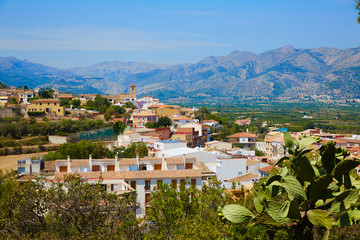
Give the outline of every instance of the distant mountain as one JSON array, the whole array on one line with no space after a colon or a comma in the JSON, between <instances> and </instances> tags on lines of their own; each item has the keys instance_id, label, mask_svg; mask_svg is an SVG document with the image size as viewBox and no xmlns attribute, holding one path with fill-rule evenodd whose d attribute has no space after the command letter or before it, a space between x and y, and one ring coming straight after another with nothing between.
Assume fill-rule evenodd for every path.
<instances>
[{"instance_id":1,"label":"distant mountain","mask_svg":"<svg viewBox=\"0 0 360 240\"><path fill-rule=\"evenodd\" d=\"M113 84L105 79L97 77L85 77L77 75L70 71L47 66L30 62L26 60L19 60L13 57L0 57L0 81L5 84L11 86L26 86L30 88L43 87L54 87L62 91L84 93L101 93L106 92L110 89L112 89Z\"/></svg>"},{"instance_id":2,"label":"distant mountain","mask_svg":"<svg viewBox=\"0 0 360 240\"><path fill-rule=\"evenodd\" d=\"M88 67L73 68L65 70L58 69L11 58L0 58L0 81L8 85L27 85L33 87L41 85L68 87L71 91L78 92L88 89L105 93L120 93L128 90L130 84L136 84L138 95L151 94L164 100L172 99L205 100L216 100L220 101L242 99L294 100L295 99L303 100L360 98L360 48L338 49L325 47L308 49L297 49L291 46L284 47L259 54L243 51L235 51L226 56L208 57L194 64L182 64L173 66L162 64L153 64L139 61L131 62L104 62Z\"/></svg>"}]
</instances>

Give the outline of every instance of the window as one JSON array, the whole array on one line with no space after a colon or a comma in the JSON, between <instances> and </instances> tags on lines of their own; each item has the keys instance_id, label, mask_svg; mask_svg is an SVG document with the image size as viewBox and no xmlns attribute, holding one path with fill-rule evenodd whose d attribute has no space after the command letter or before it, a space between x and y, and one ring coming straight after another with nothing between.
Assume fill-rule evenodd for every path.
<instances>
[{"instance_id":1,"label":"window","mask_svg":"<svg viewBox=\"0 0 360 240\"><path fill-rule=\"evenodd\" d=\"M92 172L100 172L100 166L98 165L93 165L92 168Z\"/></svg>"},{"instance_id":2,"label":"window","mask_svg":"<svg viewBox=\"0 0 360 240\"><path fill-rule=\"evenodd\" d=\"M143 127L146 125L143 123L142 126Z\"/></svg>"},{"instance_id":3,"label":"window","mask_svg":"<svg viewBox=\"0 0 360 240\"><path fill-rule=\"evenodd\" d=\"M139 122L140 121L140 117L138 117Z\"/></svg>"},{"instance_id":4,"label":"window","mask_svg":"<svg viewBox=\"0 0 360 240\"><path fill-rule=\"evenodd\" d=\"M161 170L161 164L154 164L154 170Z\"/></svg>"},{"instance_id":5,"label":"window","mask_svg":"<svg viewBox=\"0 0 360 240\"><path fill-rule=\"evenodd\" d=\"M145 180L145 190L147 191L151 190L151 184L150 180Z\"/></svg>"},{"instance_id":6,"label":"window","mask_svg":"<svg viewBox=\"0 0 360 240\"><path fill-rule=\"evenodd\" d=\"M173 190L174 189L178 188L177 187L177 179L172 179L171 182Z\"/></svg>"},{"instance_id":7,"label":"window","mask_svg":"<svg viewBox=\"0 0 360 240\"><path fill-rule=\"evenodd\" d=\"M238 172L238 176L242 175L244 173L242 172Z\"/></svg>"},{"instance_id":8,"label":"window","mask_svg":"<svg viewBox=\"0 0 360 240\"><path fill-rule=\"evenodd\" d=\"M140 127L140 123L139 122L138 127Z\"/></svg>"},{"instance_id":9,"label":"window","mask_svg":"<svg viewBox=\"0 0 360 240\"><path fill-rule=\"evenodd\" d=\"M142 120L145 120L144 116L143 118L142 116Z\"/></svg>"},{"instance_id":10,"label":"window","mask_svg":"<svg viewBox=\"0 0 360 240\"><path fill-rule=\"evenodd\" d=\"M196 186L196 179L191 179L191 184L192 186Z\"/></svg>"},{"instance_id":11,"label":"window","mask_svg":"<svg viewBox=\"0 0 360 240\"><path fill-rule=\"evenodd\" d=\"M60 112L60 109L58 109L58 112Z\"/></svg>"},{"instance_id":12,"label":"window","mask_svg":"<svg viewBox=\"0 0 360 240\"><path fill-rule=\"evenodd\" d=\"M115 165L107 165L107 170L108 172L113 171L115 171Z\"/></svg>"},{"instance_id":13,"label":"window","mask_svg":"<svg viewBox=\"0 0 360 240\"><path fill-rule=\"evenodd\" d=\"M67 172L67 166L60 166L60 170L59 168L60 172Z\"/></svg>"},{"instance_id":14,"label":"window","mask_svg":"<svg viewBox=\"0 0 360 240\"><path fill-rule=\"evenodd\" d=\"M129 171L138 171L137 165L131 165L133 166L129 166Z\"/></svg>"},{"instance_id":15,"label":"window","mask_svg":"<svg viewBox=\"0 0 360 240\"><path fill-rule=\"evenodd\" d=\"M131 187L135 190L136 190L136 181L131 181L130 184Z\"/></svg>"},{"instance_id":16,"label":"window","mask_svg":"<svg viewBox=\"0 0 360 240\"><path fill-rule=\"evenodd\" d=\"M42 105L42 103L39 103L39 105Z\"/></svg>"},{"instance_id":17,"label":"window","mask_svg":"<svg viewBox=\"0 0 360 240\"><path fill-rule=\"evenodd\" d=\"M193 163L186 163L186 169L193 169Z\"/></svg>"},{"instance_id":18,"label":"window","mask_svg":"<svg viewBox=\"0 0 360 240\"><path fill-rule=\"evenodd\" d=\"M54 105L57 105L57 103L54 103Z\"/></svg>"},{"instance_id":19,"label":"window","mask_svg":"<svg viewBox=\"0 0 360 240\"><path fill-rule=\"evenodd\" d=\"M180 179L180 185L185 185L186 184L185 179Z\"/></svg>"},{"instance_id":20,"label":"window","mask_svg":"<svg viewBox=\"0 0 360 240\"><path fill-rule=\"evenodd\" d=\"M147 165L145 164L140 164L139 167L139 171L146 171L147 169Z\"/></svg>"},{"instance_id":21,"label":"window","mask_svg":"<svg viewBox=\"0 0 360 240\"><path fill-rule=\"evenodd\" d=\"M158 185L163 183L163 180L157 180L157 186L160 186Z\"/></svg>"},{"instance_id":22,"label":"window","mask_svg":"<svg viewBox=\"0 0 360 240\"><path fill-rule=\"evenodd\" d=\"M150 193L146 193L145 196L145 203L147 206L150 202Z\"/></svg>"}]
</instances>

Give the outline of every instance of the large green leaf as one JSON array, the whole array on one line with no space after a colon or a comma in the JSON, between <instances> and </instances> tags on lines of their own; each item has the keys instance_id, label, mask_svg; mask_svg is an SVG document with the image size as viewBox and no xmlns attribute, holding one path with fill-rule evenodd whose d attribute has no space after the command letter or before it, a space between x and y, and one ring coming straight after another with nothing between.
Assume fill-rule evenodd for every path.
<instances>
[{"instance_id":1,"label":"large green leaf","mask_svg":"<svg viewBox=\"0 0 360 240\"><path fill-rule=\"evenodd\" d=\"M337 226L343 227L347 226L351 226L353 223L348 213L349 212L346 212L342 214L336 223Z\"/></svg>"},{"instance_id":2,"label":"large green leaf","mask_svg":"<svg viewBox=\"0 0 360 240\"><path fill-rule=\"evenodd\" d=\"M312 209L307 212L307 215L310 222L315 226L320 227L324 227L327 229L331 229L334 224L334 221L332 217L326 211L318 209Z\"/></svg>"},{"instance_id":3,"label":"large green leaf","mask_svg":"<svg viewBox=\"0 0 360 240\"><path fill-rule=\"evenodd\" d=\"M311 137L308 137L306 138L301 139L300 143L299 141L299 150L302 150L312 144L317 142L317 140Z\"/></svg>"},{"instance_id":4,"label":"large green leaf","mask_svg":"<svg viewBox=\"0 0 360 240\"><path fill-rule=\"evenodd\" d=\"M301 217L299 206L299 203L296 201L291 201L290 204L289 211L287 217L291 219L300 219Z\"/></svg>"},{"instance_id":5,"label":"large green leaf","mask_svg":"<svg viewBox=\"0 0 360 240\"><path fill-rule=\"evenodd\" d=\"M337 164L334 169L333 168L332 175L336 178L341 177L341 175L343 175L347 173L351 170L358 166L360 164L360 160L345 159Z\"/></svg>"},{"instance_id":6,"label":"large green leaf","mask_svg":"<svg viewBox=\"0 0 360 240\"><path fill-rule=\"evenodd\" d=\"M246 208L240 205L234 204L228 204L230 205L225 205L222 210L223 215L230 221L234 223L245 223L249 221L254 218L254 217L253 213Z\"/></svg>"},{"instance_id":7,"label":"large green leaf","mask_svg":"<svg viewBox=\"0 0 360 240\"><path fill-rule=\"evenodd\" d=\"M279 210L279 216L283 218L287 217L290 207L290 201L285 201L281 206Z\"/></svg>"},{"instance_id":8,"label":"large green leaf","mask_svg":"<svg viewBox=\"0 0 360 240\"><path fill-rule=\"evenodd\" d=\"M338 213L345 210L349 209L351 205L356 203L358 201L359 197L359 195L357 191L355 190L347 190L336 196L331 205L330 209L330 213Z\"/></svg>"},{"instance_id":9,"label":"large green leaf","mask_svg":"<svg viewBox=\"0 0 360 240\"><path fill-rule=\"evenodd\" d=\"M285 132L284 135L284 139L286 148L291 149L289 150L294 151L295 149L294 145L298 147L298 143L296 139L292 137L290 133L289 132Z\"/></svg>"},{"instance_id":10,"label":"large green leaf","mask_svg":"<svg viewBox=\"0 0 360 240\"><path fill-rule=\"evenodd\" d=\"M313 168L310 162L307 158L306 156L302 156L295 158L293 162L293 169L298 177L304 181L307 181L312 182L315 176L315 173Z\"/></svg>"},{"instance_id":11,"label":"large green leaf","mask_svg":"<svg viewBox=\"0 0 360 240\"><path fill-rule=\"evenodd\" d=\"M319 178L313 185L311 189L309 198L310 202L315 202L320 198L323 193L328 187L329 185L332 181L332 176L328 174L329 175L324 175Z\"/></svg>"},{"instance_id":12,"label":"large green leaf","mask_svg":"<svg viewBox=\"0 0 360 240\"><path fill-rule=\"evenodd\" d=\"M276 222L280 224L284 224L291 223L292 221L292 220L286 217L282 217L280 213L280 210L282 206L282 204L278 202L270 201L265 204L265 208L267 212Z\"/></svg>"},{"instance_id":13,"label":"large green leaf","mask_svg":"<svg viewBox=\"0 0 360 240\"><path fill-rule=\"evenodd\" d=\"M298 180L294 177L290 175L289 175L284 178L284 182L283 185L289 196L290 200L305 200L306 198L306 194L302 186Z\"/></svg>"},{"instance_id":14,"label":"large green leaf","mask_svg":"<svg viewBox=\"0 0 360 240\"><path fill-rule=\"evenodd\" d=\"M356 221L359 221L360 219L360 210L356 209L352 210L349 210L348 213L350 217Z\"/></svg>"},{"instance_id":15,"label":"large green leaf","mask_svg":"<svg viewBox=\"0 0 360 240\"><path fill-rule=\"evenodd\" d=\"M263 211L264 207L261 203L259 199L258 198L254 198L254 204L255 208L257 211L257 212L261 213Z\"/></svg>"},{"instance_id":16,"label":"large green leaf","mask_svg":"<svg viewBox=\"0 0 360 240\"><path fill-rule=\"evenodd\" d=\"M278 160L274 166L279 166L279 163L280 165L283 161L288 160L291 158L288 156L284 156Z\"/></svg>"},{"instance_id":17,"label":"large green leaf","mask_svg":"<svg viewBox=\"0 0 360 240\"><path fill-rule=\"evenodd\" d=\"M283 178L279 175L275 175L271 177L267 180L266 185L267 186L269 186L272 182L277 181L279 181Z\"/></svg>"},{"instance_id":18,"label":"large green leaf","mask_svg":"<svg viewBox=\"0 0 360 240\"><path fill-rule=\"evenodd\" d=\"M325 144L320 148L321 152L321 161L324 167L328 174L330 174L335 166L334 160L336 151L335 142L332 141Z\"/></svg>"}]
</instances>

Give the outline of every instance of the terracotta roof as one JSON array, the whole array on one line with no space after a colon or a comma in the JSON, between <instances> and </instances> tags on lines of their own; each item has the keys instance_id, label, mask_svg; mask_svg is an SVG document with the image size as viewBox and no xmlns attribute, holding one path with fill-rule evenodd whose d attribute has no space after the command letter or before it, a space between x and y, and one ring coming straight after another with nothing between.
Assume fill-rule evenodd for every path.
<instances>
[{"instance_id":1,"label":"terracotta roof","mask_svg":"<svg viewBox=\"0 0 360 240\"><path fill-rule=\"evenodd\" d=\"M205 120L203 121L204 123L207 122L219 123L220 122L210 119L212 120Z\"/></svg>"},{"instance_id":2,"label":"terracotta roof","mask_svg":"<svg viewBox=\"0 0 360 240\"><path fill-rule=\"evenodd\" d=\"M163 104L161 105L151 105L147 107L150 108L156 108L167 107L171 107L169 105Z\"/></svg>"},{"instance_id":3,"label":"terracotta roof","mask_svg":"<svg viewBox=\"0 0 360 240\"><path fill-rule=\"evenodd\" d=\"M226 181L229 182L239 182L248 181L255 178L259 177L259 175L254 174L250 173L246 173L248 174L241 175L228 180Z\"/></svg>"},{"instance_id":4,"label":"terracotta roof","mask_svg":"<svg viewBox=\"0 0 360 240\"><path fill-rule=\"evenodd\" d=\"M178 117L172 119L174 120L192 120L194 119L185 116L182 116Z\"/></svg>"},{"instance_id":5,"label":"terracotta roof","mask_svg":"<svg viewBox=\"0 0 360 240\"><path fill-rule=\"evenodd\" d=\"M30 103L45 103L43 102L48 103L46 102L55 103L60 103L60 100L56 99L36 99L38 100L34 100Z\"/></svg>"},{"instance_id":6,"label":"terracotta roof","mask_svg":"<svg viewBox=\"0 0 360 240\"><path fill-rule=\"evenodd\" d=\"M73 97L72 94L59 94L58 98L72 98Z\"/></svg>"},{"instance_id":7,"label":"terracotta roof","mask_svg":"<svg viewBox=\"0 0 360 240\"><path fill-rule=\"evenodd\" d=\"M258 171L265 172L266 173L270 171L274 168L278 169L278 167L275 167L271 165L267 166L266 166L262 168L259 168Z\"/></svg>"},{"instance_id":8,"label":"terracotta roof","mask_svg":"<svg viewBox=\"0 0 360 240\"><path fill-rule=\"evenodd\" d=\"M204 171L209 171L208 167L206 166L204 162L196 162L196 167L200 168L199 169L199 170Z\"/></svg>"},{"instance_id":9,"label":"terracotta roof","mask_svg":"<svg viewBox=\"0 0 360 240\"><path fill-rule=\"evenodd\" d=\"M133 115L134 116L155 116L157 115L148 111L142 111Z\"/></svg>"},{"instance_id":10,"label":"terracotta roof","mask_svg":"<svg viewBox=\"0 0 360 240\"><path fill-rule=\"evenodd\" d=\"M190 177L188 178L197 177L202 177L201 170L195 169L189 170L170 170L148 171L128 171L114 172L116 171L110 172L83 172L77 173L82 177L90 179L99 179L100 175L104 179L161 179L183 178ZM64 179L65 176L72 173L56 173L55 176L56 179Z\"/></svg>"},{"instance_id":11,"label":"terracotta roof","mask_svg":"<svg viewBox=\"0 0 360 240\"><path fill-rule=\"evenodd\" d=\"M254 138L256 137L256 135L245 132L242 132L238 133L228 136L228 138L239 138L241 137Z\"/></svg>"},{"instance_id":12,"label":"terracotta roof","mask_svg":"<svg viewBox=\"0 0 360 240\"><path fill-rule=\"evenodd\" d=\"M251 159L247 159L246 164L246 166L250 166L260 162L261 161Z\"/></svg>"},{"instance_id":13,"label":"terracotta roof","mask_svg":"<svg viewBox=\"0 0 360 240\"><path fill-rule=\"evenodd\" d=\"M133 131L130 130L123 132L123 134L130 134L135 132Z\"/></svg>"}]
</instances>

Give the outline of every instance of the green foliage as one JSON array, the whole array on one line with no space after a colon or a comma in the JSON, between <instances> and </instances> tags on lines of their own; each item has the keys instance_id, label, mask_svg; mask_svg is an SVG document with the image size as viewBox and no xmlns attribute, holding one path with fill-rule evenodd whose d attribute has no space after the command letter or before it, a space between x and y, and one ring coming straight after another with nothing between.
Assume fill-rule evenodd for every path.
<instances>
[{"instance_id":1,"label":"green foliage","mask_svg":"<svg viewBox=\"0 0 360 240\"><path fill-rule=\"evenodd\" d=\"M83 119L74 121L70 119L64 119L58 122L36 122L36 118L31 117L29 122L21 118L0 118L0 136L10 136L13 138L19 139L23 136L41 136L54 135L59 132L68 133L66 134L74 133L107 127L110 125L101 120L91 120Z\"/></svg>"},{"instance_id":2,"label":"green foliage","mask_svg":"<svg viewBox=\"0 0 360 240\"><path fill-rule=\"evenodd\" d=\"M136 142L138 143L133 143L124 150L123 156L127 158L134 158L138 155L139 157L143 157L148 156L148 148L145 143L141 142Z\"/></svg>"},{"instance_id":3,"label":"green foliage","mask_svg":"<svg viewBox=\"0 0 360 240\"><path fill-rule=\"evenodd\" d=\"M202 185L202 191L193 186L185 187L184 183L179 186L169 185L165 183L158 186L151 194L150 206L147 210L146 221L153 223L153 228L145 234L145 239L224 239L231 234L231 230L226 223L217 217L217 209L220 204L230 200L230 195L225 193L220 181L213 179Z\"/></svg>"},{"instance_id":4,"label":"green foliage","mask_svg":"<svg viewBox=\"0 0 360 240\"><path fill-rule=\"evenodd\" d=\"M39 98L48 99L53 98L54 90L50 88L43 88L39 90Z\"/></svg>"},{"instance_id":5,"label":"green foliage","mask_svg":"<svg viewBox=\"0 0 360 240\"><path fill-rule=\"evenodd\" d=\"M288 133L284 134L285 145L291 155L281 158L276 165L282 166L282 170L270 177L266 183L262 183L255 194L254 207L251 212L256 212L255 217L252 221L257 222L261 221L270 227L283 228L287 228L289 236L296 239L309 238L316 232L322 232L326 240L330 236L330 231L335 224L342 227L355 224L360 220L360 212L355 211L351 208L359 201L359 191L360 181L352 177L350 173L354 168L360 164L360 160L352 159L345 159L350 153L343 148L336 148L334 142L329 142L323 145L319 150L320 157L311 161L308 158L313 150L307 148L321 139L317 138L308 138L304 137L298 142ZM229 220L235 223L245 223L251 219L250 214L246 215L249 218L233 217L238 215L245 214L246 211L234 209L228 210L224 208L221 213ZM260 220L271 216L272 221Z\"/></svg>"},{"instance_id":6,"label":"green foliage","mask_svg":"<svg viewBox=\"0 0 360 240\"><path fill-rule=\"evenodd\" d=\"M157 123L156 122L157 127L161 128L162 127L168 127L172 125L172 122L170 118L166 116L164 117L159 117Z\"/></svg>"},{"instance_id":7,"label":"green foliage","mask_svg":"<svg viewBox=\"0 0 360 240\"><path fill-rule=\"evenodd\" d=\"M68 108L70 107L70 100L68 99L61 99L60 104L60 106L64 106Z\"/></svg>"},{"instance_id":8,"label":"green foliage","mask_svg":"<svg viewBox=\"0 0 360 240\"><path fill-rule=\"evenodd\" d=\"M45 112L43 111L32 111L30 112L31 111L27 112L29 116L40 116L45 114Z\"/></svg>"},{"instance_id":9,"label":"green foliage","mask_svg":"<svg viewBox=\"0 0 360 240\"><path fill-rule=\"evenodd\" d=\"M10 100L10 103L13 104L18 104L19 103L17 99L14 97L13 96Z\"/></svg>"},{"instance_id":10,"label":"green foliage","mask_svg":"<svg viewBox=\"0 0 360 240\"><path fill-rule=\"evenodd\" d=\"M200 119L198 120L203 121L210 113L210 111L205 107L200 107L198 111L195 112L195 118Z\"/></svg>"},{"instance_id":11,"label":"green foliage","mask_svg":"<svg viewBox=\"0 0 360 240\"><path fill-rule=\"evenodd\" d=\"M121 198L114 194L109 193L105 191L101 181L91 184L84 182L79 176L73 175L67 176L63 182L51 182L46 186L43 180L38 178L36 182L29 181L21 183L17 182L15 174L5 174L0 171L0 239L134 239L139 238L139 228L134 216L133 205L135 194L131 193L123 194Z\"/></svg>"},{"instance_id":12,"label":"green foliage","mask_svg":"<svg viewBox=\"0 0 360 240\"><path fill-rule=\"evenodd\" d=\"M60 145L58 149L54 152L50 152L42 158L46 161L60 159L65 159L69 156L73 159L84 159L89 158L90 154L93 158L103 158L107 156L107 151L109 150L105 147L103 142L99 141L95 143L88 141L83 140L78 143L67 143Z\"/></svg>"},{"instance_id":13,"label":"green foliage","mask_svg":"<svg viewBox=\"0 0 360 240\"><path fill-rule=\"evenodd\" d=\"M84 104L85 109L97 109L99 112L104 114L111 104L107 99L98 94L95 97L94 101L90 100L89 99L85 105Z\"/></svg>"},{"instance_id":14,"label":"green foliage","mask_svg":"<svg viewBox=\"0 0 360 240\"><path fill-rule=\"evenodd\" d=\"M135 105L134 106L132 102L126 102L124 105L125 108L137 109L137 107Z\"/></svg>"},{"instance_id":15,"label":"green foliage","mask_svg":"<svg viewBox=\"0 0 360 240\"><path fill-rule=\"evenodd\" d=\"M122 134L127 126L126 124L120 121L116 121L116 123L112 126L114 131L117 135Z\"/></svg>"},{"instance_id":16,"label":"green foliage","mask_svg":"<svg viewBox=\"0 0 360 240\"><path fill-rule=\"evenodd\" d=\"M77 108L81 105L81 101L78 99L73 99L70 103L70 105L75 106L73 107Z\"/></svg>"}]
</instances>

